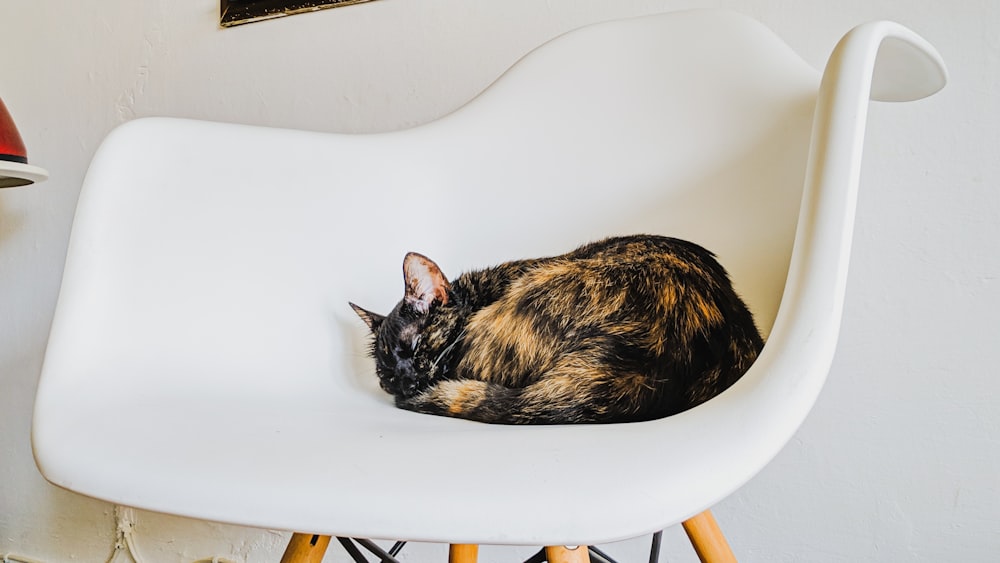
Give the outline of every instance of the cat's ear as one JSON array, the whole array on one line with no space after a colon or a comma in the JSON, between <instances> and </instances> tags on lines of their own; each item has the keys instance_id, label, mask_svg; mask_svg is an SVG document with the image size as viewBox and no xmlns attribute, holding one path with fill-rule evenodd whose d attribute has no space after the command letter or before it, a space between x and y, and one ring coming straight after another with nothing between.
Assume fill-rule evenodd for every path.
<instances>
[{"instance_id":1,"label":"cat's ear","mask_svg":"<svg viewBox=\"0 0 1000 563\"><path fill-rule=\"evenodd\" d=\"M447 303L450 284L438 266L430 259L417 253L411 252L406 255L403 266L405 287L405 300L416 310L421 313L428 312L432 304L442 305Z\"/></svg>"},{"instance_id":2,"label":"cat's ear","mask_svg":"<svg viewBox=\"0 0 1000 563\"><path fill-rule=\"evenodd\" d=\"M352 308L366 324L372 332L375 332L384 320L385 316L364 309L353 303L348 302Z\"/></svg>"}]
</instances>

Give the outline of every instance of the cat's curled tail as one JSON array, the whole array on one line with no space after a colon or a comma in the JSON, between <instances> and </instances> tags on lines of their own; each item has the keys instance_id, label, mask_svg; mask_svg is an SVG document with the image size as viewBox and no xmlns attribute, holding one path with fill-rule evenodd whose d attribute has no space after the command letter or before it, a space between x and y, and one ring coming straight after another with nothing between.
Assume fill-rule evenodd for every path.
<instances>
[{"instance_id":1,"label":"cat's curled tail","mask_svg":"<svg viewBox=\"0 0 1000 563\"><path fill-rule=\"evenodd\" d=\"M598 357L599 346L590 354L581 353L566 355L529 384L522 386L506 386L500 383L468 378L440 380L416 395L396 398L397 407L426 414L440 415L498 424L564 424L630 422L656 419L678 413L703 403L729 387L738 380L754 361L763 343L756 331L746 331L742 325L736 323L722 326L727 336L718 340L728 344L717 351L718 356L693 370L694 377L680 377L685 369L667 369L657 377L643 370L614 369Z\"/></svg>"},{"instance_id":2,"label":"cat's curled tail","mask_svg":"<svg viewBox=\"0 0 1000 563\"><path fill-rule=\"evenodd\" d=\"M590 422L595 419L572 401L552 401L552 396L542 401L542 395L557 389L550 383L543 381L521 388L513 388L494 383L471 379L443 380L420 394L407 398L397 397L397 406L404 409L422 413L464 418L481 422L505 424L557 424ZM562 403L568 408L552 408Z\"/></svg>"},{"instance_id":3,"label":"cat's curled tail","mask_svg":"<svg viewBox=\"0 0 1000 563\"><path fill-rule=\"evenodd\" d=\"M463 418L482 422L504 424L563 424L625 422L656 418L678 410L675 405L664 411L656 406L663 394L646 376L636 373L611 373L597 365L580 362L578 358L568 358L548 371L546 375L523 387L509 387L498 383L472 379L442 380L417 395L406 398L397 397L397 407L423 413Z\"/></svg>"}]
</instances>

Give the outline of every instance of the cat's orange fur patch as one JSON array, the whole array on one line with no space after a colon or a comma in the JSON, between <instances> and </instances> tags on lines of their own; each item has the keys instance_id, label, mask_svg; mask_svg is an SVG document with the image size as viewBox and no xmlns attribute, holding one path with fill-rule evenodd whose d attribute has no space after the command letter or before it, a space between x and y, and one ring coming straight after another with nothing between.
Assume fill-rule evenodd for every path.
<instances>
[{"instance_id":1,"label":"cat's orange fur patch","mask_svg":"<svg viewBox=\"0 0 1000 563\"><path fill-rule=\"evenodd\" d=\"M467 411L479 404L485 397L485 384L477 381L457 381L448 383L446 391L448 406L448 412L453 415L457 415Z\"/></svg>"}]
</instances>

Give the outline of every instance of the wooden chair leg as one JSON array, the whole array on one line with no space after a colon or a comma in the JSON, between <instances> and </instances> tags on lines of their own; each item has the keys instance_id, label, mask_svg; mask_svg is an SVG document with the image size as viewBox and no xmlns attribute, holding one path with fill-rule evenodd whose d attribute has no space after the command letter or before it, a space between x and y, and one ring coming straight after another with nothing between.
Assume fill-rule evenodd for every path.
<instances>
[{"instance_id":1,"label":"wooden chair leg","mask_svg":"<svg viewBox=\"0 0 1000 563\"><path fill-rule=\"evenodd\" d=\"M449 549L449 563L477 563L478 551L478 545L474 544L450 544Z\"/></svg>"},{"instance_id":2,"label":"wooden chair leg","mask_svg":"<svg viewBox=\"0 0 1000 563\"><path fill-rule=\"evenodd\" d=\"M325 536L309 534L294 533L285 551L280 563L321 563L328 546L331 540L331 536Z\"/></svg>"},{"instance_id":3,"label":"wooden chair leg","mask_svg":"<svg viewBox=\"0 0 1000 563\"><path fill-rule=\"evenodd\" d=\"M722 532L710 511L707 510L681 523L689 538L699 558L702 563L736 563L736 559L727 542Z\"/></svg>"},{"instance_id":4,"label":"wooden chair leg","mask_svg":"<svg viewBox=\"0 0 1000 563\"><path fill-rule=\"evenodd\" d=\"M545 548L546 558L549 563L590 563L589 552L587 546L579 546L572 548L561 546L549 546Z\"/></svg>"}]
</instances>

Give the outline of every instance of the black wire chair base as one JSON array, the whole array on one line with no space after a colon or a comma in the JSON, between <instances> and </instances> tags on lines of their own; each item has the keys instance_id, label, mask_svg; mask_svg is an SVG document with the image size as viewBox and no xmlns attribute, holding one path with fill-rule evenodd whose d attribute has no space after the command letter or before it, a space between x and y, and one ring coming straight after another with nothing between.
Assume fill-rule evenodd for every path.
<instances>
[{"instance_id":1,"label":"black wire chair base","mask_svg":"<svg viewBox=\"0 0 1000 563\"><path fill-rule=\"evenodd\" d=\"M339 542L355 563L371 563L359 547L364 548L376 557L379 563L400 563L396 557L407 542L397 541L387 552L369 539L364 539L336 537ZM587 546L592 563L619 563L599 548L592 546ZM662 537L662 532L655 532L652 537L649 559L649 563L659 563L660 549ZM547 561L545 549L543 548L523 563L542 563Z\"/></svg>"},{"instance_id":2,"label":"black wire chair base","mask_svg":"<svg viewBox=\"0 0 1000 563\"><path fill-rule=\"evenodd\" d=\"M366 549L376 556L381 563L400 563L396 557L407 542L397 541L387 552L370 540L366 539L354 539L342 537L337 537L338 541L356 563L370 563L355 543Z\"/></svg>"}]
</instances>

